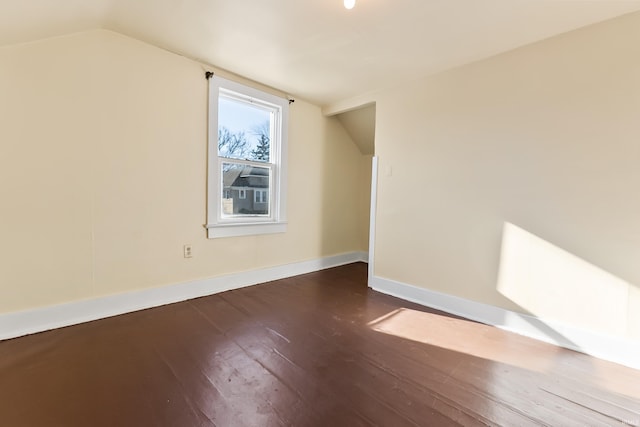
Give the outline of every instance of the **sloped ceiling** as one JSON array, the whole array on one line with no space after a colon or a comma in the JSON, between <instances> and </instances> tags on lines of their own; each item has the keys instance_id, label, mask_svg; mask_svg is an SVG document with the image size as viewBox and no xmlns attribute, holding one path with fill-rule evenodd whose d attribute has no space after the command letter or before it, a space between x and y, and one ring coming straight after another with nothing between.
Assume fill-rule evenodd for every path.
<instances>
[{"instance_id":1,"label":"sloped ceiling","mask_svg":"<svg viewBox=\"0 0 640 427\"><path fill-rule=\"evenodd\" d=\"M352 110L336 115L336 116L358 148L362 154L369 155L374 155L375 125L375 104L371 104Z\"/></svg>"},{"instance_id":2,"label":"sloped ceiling","mask_svg":"<svg viewBox=\"0 0 640 427\"><path fill-rule=\"evenodd\" d=\"M0 46L97 28L110 29L219 67L324 106L394 85L398 82L434 73L483 58L587 25L640 9L640 1L614 0L358 0L354 10L344 10L341 0L14 0L1 0L0 5Z\"/></svg>"}]
</instances>

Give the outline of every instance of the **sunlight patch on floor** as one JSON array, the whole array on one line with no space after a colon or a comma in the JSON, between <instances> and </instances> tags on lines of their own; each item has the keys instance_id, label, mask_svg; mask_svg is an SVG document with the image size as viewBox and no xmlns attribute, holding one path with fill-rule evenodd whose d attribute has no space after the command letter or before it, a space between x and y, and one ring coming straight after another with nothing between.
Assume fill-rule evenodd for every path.
<instances>
[{"instance_id":1,"label":"sunlight patch on floor","mask_svg":"<svg viewBox=\"0 0 640 427\"><path fill-rule=\"evenodd\" d=\"M552 345L542 344L544 350L541 350L541 343L486 325L474 322L406 308L399 308L368 323L369 327L375 331L405 339L454 351L497 362L505 363L523 368L540 372L547 371L560 349ZM536 350L526 357L522 358L522 347L529 344ZM516 347L520 348L518 352L508 351Z\"/></svg>"}]
</instances>

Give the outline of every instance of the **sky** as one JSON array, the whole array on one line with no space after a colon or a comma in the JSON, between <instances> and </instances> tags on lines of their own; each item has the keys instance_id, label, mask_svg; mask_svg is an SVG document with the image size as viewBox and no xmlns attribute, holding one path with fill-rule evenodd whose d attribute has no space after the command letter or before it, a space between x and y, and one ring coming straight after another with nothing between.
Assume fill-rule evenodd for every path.
<instances>
[{"instance_id":1,"label":"sky","mask_svg":"<svg viewBox=\"0 0 640 427\"><path fill-rule=\"evenodd\" d=\"M218 122L218 128L226 127L233 133L244 132L247 139L250 143L252 150L257 144L258 138L253 133L253 128L261 125L270 120L270 112L250 105L246 103L232 100L224 97L219 97Z\"/></svg>"}]
</instances>

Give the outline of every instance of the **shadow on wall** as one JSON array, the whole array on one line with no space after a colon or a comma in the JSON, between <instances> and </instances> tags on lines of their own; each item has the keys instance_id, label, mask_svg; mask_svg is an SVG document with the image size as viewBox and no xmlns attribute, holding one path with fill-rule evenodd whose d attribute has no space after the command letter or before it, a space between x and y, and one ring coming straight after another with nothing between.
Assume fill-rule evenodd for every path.
<instances>
[{"instance_id":1,"label":"shadow on wall","mask_svg":"<svg viewBox=\"0 0 640 427\"><path fill-rule=\"evenodd\" d=\"M511 223L504 223L497 283L497 290L504 296L538 318L557 322L601 334L626 339L628 335L629 311L629 292L630 284L612 274L605 271L535 235Z\"/></svg>"}]
</instances>

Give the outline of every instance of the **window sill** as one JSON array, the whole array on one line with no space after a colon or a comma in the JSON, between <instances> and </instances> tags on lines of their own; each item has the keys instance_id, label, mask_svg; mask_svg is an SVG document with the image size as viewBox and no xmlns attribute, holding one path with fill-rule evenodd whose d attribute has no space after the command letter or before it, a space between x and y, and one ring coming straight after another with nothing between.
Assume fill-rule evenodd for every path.
<instances>
[{"instance_id":1,"label":"window sill","mask_svg":"<svg viewBox=\"0 0 640 427\"><path fill-rule=\"evenodd\" d=\"M242 236L283 233L287 231L287 222L274 222L272 223L257 223L225 224L209 224L205 226L207 229L207 235L208 239Z\"/></svg>"}]
</instances>

